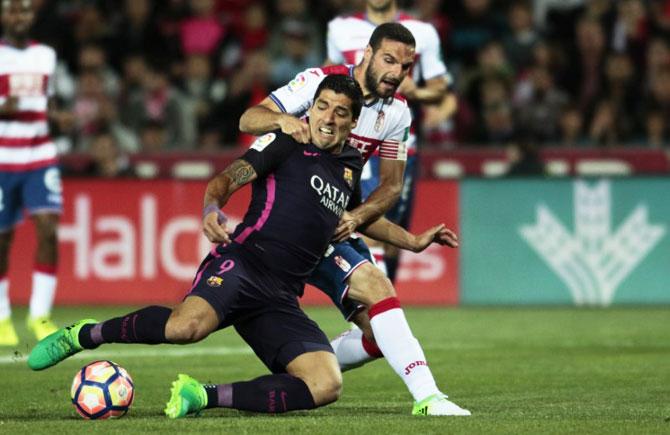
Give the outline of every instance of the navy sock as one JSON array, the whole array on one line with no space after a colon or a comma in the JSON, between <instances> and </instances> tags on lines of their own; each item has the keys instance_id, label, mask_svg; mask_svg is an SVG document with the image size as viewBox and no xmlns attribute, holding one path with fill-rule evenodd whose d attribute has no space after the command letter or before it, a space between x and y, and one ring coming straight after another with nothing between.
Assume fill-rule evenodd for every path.
<instances>
[{"instance_id":1,"label":"navy sock","mask_svg":"<svg viewBox=\"0 0 670 435\"><path fill-rule=\"evenodd\" d=\"M399 261L397 256L384 256L384 260L386 265L387 271L387 276L392 283L395 283Z\"/></svg>"},{"instance_id":2,"label":"navy sock","mask_svg":"<svg viewBox=\"0 0 670 435\"><path fill-rule=\"evenodd\" d=\"M172 310L168 308L159 306L149 306L123 316L111 319L95 325L86 325L79 331L79 342L85 349L92 349L103 343L131 343L154 344L168 343L165 337L165 327Z\"/></svg>"},{"instance_id":3,"label":"navy sock","mask_svg":"<svg viewBox=\"0 0 670 435\"><path fill-rule=\"evenodd\" d=\"M266 413L281 413L289 411L311 409L316 407L310 391L305 383L300 379L287 374L276 374L263 376L250 381L217 386L211 385L204 386L208 396L208 408L217 407L224 407L247 411Z\"/></svg>"}]
</instances>

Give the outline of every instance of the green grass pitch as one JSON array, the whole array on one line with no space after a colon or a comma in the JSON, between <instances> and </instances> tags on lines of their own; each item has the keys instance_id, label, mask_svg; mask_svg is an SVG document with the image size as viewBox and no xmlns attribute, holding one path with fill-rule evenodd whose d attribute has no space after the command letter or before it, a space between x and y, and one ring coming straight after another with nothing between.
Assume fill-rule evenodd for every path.
<instances>
[{"instance_id":1,"label":"green grass pitch","mask_svg":"<svg viewBox=\"0 0 670 435\"><path fill-rule=\"evenodd\" d=\"M162 414L171 381L182 371L202 380L219 383L252 378L267 372L232 330L216 333L200 344L186 346L107 345L94 352L84 352L48 370L34 373L26 367L25 357L34 343L23 327L24 309L15 309L14 317L23 341L17 350L0 349L0 433L170 433L316 433L351 434L542 433L670 433L670 308L584 309L556 308L409 308L406 313L417 337L422 343L437 382L454 401L472 411L473 417L411 417L411 397L398 377L383 360L344 374L344 393L339 402L312 412L298 412L277 416L256 415L229 410L207 410L200 417L171 421ZM74 374L83 364L98 358L110 358L127 369L136 383L136 400L129 414L120 420L85 421L78 417L69 401L69 387ZM57 308L56 319L61 325L86 316L104 319L129 312L129 307ZM307 310L331 337L347 327L332 307Z\"/></svg>"}]
</instances>

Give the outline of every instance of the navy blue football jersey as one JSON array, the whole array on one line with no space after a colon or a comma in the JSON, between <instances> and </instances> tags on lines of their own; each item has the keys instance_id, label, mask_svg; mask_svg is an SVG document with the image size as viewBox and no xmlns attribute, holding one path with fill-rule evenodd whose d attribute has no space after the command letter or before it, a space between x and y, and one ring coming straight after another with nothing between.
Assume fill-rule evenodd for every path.
<instances>
[{"instance_id":1,"label":"navy blue football jersey","mask_svg":"<svg viewBox=\"0 0 670 435\"><path fill-rule=\"evenodd\" d=\"M240 244L273 273L279 276L303 281L309 276L320 260L332 238L343 212L360 204L360 194L359 183L363 162L360 152L352 147L345 146L339 155L322 150L312 144L301 144L279 130L259 137L242 158L254 168L258 177L252 184L252 196L249 208L241 224L236 227L232 239Z\"/></svg>"}]
</instances>

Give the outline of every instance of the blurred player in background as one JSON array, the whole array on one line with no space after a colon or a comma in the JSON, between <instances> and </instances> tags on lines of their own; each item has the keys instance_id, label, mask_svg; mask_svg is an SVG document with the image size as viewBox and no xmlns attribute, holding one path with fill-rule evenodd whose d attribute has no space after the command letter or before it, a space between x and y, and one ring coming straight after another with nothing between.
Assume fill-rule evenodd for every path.
<instances>
[{"instance_id":1,"label":"blurred player in background","mask_svg":"<svg viewBox=\"0 0 670 435\"><path fill-rule=\"evenodd\" d=\"M448 90L452 82L452 78L442 60L439 37L436 30L431 24L420 21L399 11L396 0L366 0L366 11L354 15L337 17L328 23L327 50L327 64L357 64L361 60L371 34L378 25L391 22L397 22L408 28L416 40L416 61L412 71L403 81L398 91L413 105L415 116L419 111L419 104L431 104L439 106L439 111L445 119L456 111L456 97ZM387 218L407 229L410 224L415 183L418 176L418 164L415 126L411 129L407 144L407 161L402 191L399 200L391 210L386 214ZM399 254L398 249L390 245L384 246L378 242L367 239L378 266L384 270L391 281L395 282ZM376 153L370 159L364 170L362 183L364 200L380 183L380 156Z\"/></svg>"},{"instance_id":2,"label":"blurred player in background","mask_svg":"<svg viewBox=\"0 0 670 435\"><path fill-rule=\"evenodd\" d=\"M332 342L340 367L344 370L355 367L383 355L408 388L416 401L412 413L420 415L470 415L468 411L447 400L446 396L438 389L421 347L411 331L391 283L376 266L365 243L360 238L349 238L357 228L384 215L396 201L401 191L406 155L406 142L411 122L411 115L405 100L396 95L397 88L409 72L414 62L415 37L403 26L396 23L388 23L377 27L370 37L362 61L356 65L336 65L305 70L287 85L274 91L259 104L247 110L240 119L240 128L243 132L258 135L277 129L306 144L310 139L309 124L300 118L311 105L314 92L324 78L334 74L344 74L354 77L363 90L365 101L358 123L349 136L348 144L359 149L366 160L378 147L380 151L379 182L362 205L345 214L335 233L335 242L329 248L308 282L325 292L348 320L355 322L362 329L350 334L341 336Z\"/></svg>"},{"instance_id":3,"label":"blurred player in background","mask_svg":"<svg viewBox=\"0 0 670 435\"><path fill-rule=\"evenodd\" d=\"M32 280L32 289L27 326L39 340L57 330L50 318L57 283L56 274L58 257L57 246L57 227L62 207L62 193L60 173L57 161L57 147L49 135L48 120L49 97L53 95L53 75L56 65L56 54L52 48L29 40L29 32L34 19L32 0L1 0L3 37L0 41L0 345L14 346L19 342L11 320L8 273L10 249L15 226L21 221L24 208L31 217L35 225L37 237L37 249ZM28 247L22 247L22 255L28 255Z\"/></svg>"}]
</instances>

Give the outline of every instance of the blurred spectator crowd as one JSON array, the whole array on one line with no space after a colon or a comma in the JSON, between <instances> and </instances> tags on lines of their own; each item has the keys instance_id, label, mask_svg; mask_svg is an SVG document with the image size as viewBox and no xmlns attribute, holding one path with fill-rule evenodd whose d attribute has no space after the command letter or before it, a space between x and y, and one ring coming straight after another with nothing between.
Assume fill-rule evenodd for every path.
<instances>
[{"instance_id":1,"label":"blurred spectator crowd","mask_svg":"<svg viewBox=\"0 0 670 435\"><path fill-rule=\"evenodd\" d=\"M38 9L34 38L56 47L60 60L56 77L57 100L63 111L52 127L63 152L87 152L120 167L94 169L98 172L124 173L123 156L129 153L180 150L216 151L226 147L248 144L252 139L238 132L238 119L242 112L307 67L322 65L325 55L325 31L328 21L338 14L364 11L365 0L98 0L32 0ZM670 0L429 0L399 1L401 7L418 18L432 23L439 30L445 61L453 75L460 108L452 120L418 114L423 147L502 146L522 135L540 146L667 146L670 111Z\"/></svg>"}]
</instances>

